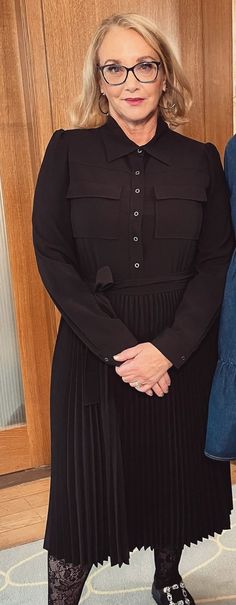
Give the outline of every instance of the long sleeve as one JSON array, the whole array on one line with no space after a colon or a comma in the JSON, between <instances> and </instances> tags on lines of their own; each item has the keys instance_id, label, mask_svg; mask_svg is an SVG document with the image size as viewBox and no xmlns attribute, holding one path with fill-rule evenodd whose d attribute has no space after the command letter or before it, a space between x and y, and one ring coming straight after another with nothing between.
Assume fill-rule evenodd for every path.
<instances>
[{"instance_id":1,"label":"long sleeve","mask_svg":"<svg viewBox=\"0 0 236 605\"><path fill-rule=\"evenodd\" d=\"M224 166L226 178L229 189L230 195L230 199L231 211L234 229L236 234L236 164L235 160L236 154L236 135L234 135L227 144L225 152L224 161Z\"/></svg>"},{"instance_id":2,"label":"long sleeve","mask_svg":"<svg viewBox=\"0 0 236 605\"><path fill-rule=\"evenodd\" d=\"M107 298L105 307L102 294L99 302L99 295L94 294L79 274L71 223L69 203L66 194L68 186L68 155L66 131L61 129L54 132L47 146L38 176L34 197L32 220L33 228L33 241L38 268L45 287L53 301L65 320L76 334L95 355L105 362L111 365L119 365L113 359L113 355L126 348L136 345L137 341L131 332L115 314Z\"/></svg>"},{"instance_id":3,"label":"long sleeve","mask_svg":"<svg viewBox=\"0 0 236 605\"><path fill-rule=\"evenodd\" d=\"M181 367L195 350L196 350L214 322L219 312L223 296L225 280L229 261L233 250L234 240L231 222L227 188L219 155L214 145L207 143L205 147L209 166L210 178L210 184L208 190L208 198L204 212L203 222L196 255L194 276L190 281L187 286L182 299L176 311L173 324L160 333L152 342L177 368Z\"/></svg>"}]
</instances>

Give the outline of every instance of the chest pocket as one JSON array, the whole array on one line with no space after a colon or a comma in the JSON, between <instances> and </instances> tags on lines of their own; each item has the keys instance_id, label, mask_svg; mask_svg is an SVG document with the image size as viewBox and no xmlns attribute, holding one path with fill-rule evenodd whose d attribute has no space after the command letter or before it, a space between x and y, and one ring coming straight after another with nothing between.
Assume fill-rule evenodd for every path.
<instances>
[{"instance_id":1,"label":"chest pocket","mask_svg":"<svg viewBox=\"0 0 236 605\"><path fill-rule=\"evenodd\" d=\"M203 188L194 186L170 185L162 187L155 184L155 201L154 238L170 238L193 239L198 239L201 230L204 207L207 200L206 192Z\"/></svg>"},{"instance_id":2,"label":"chest pocket","mask_svg":"<svg viewBox=\"0 0 236 605\"><path fill-rule=\"evenodd\" d=\"M75 238L96 238L115 239L119 237L120 232L121 186L114 185L107 183L98 183L86 181L82 181L79 183L74 183L69 186L66 196L71 202L71 218L73 234Z\"/></svg>"}]
</instances>

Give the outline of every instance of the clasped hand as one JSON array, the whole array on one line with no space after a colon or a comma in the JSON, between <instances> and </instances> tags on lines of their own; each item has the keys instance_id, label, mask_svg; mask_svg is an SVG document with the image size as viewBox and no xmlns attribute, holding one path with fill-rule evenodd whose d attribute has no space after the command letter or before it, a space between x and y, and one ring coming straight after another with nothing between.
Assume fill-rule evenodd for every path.
<instances>
[{"instance_id":1,"label":"clasped hand","mask_svg":"<svg viewBox=\"0 0 236 605\"><path fill-rule=\"evenodd\" d=\"M114 355L114 359L123 363L119 366L115 366L116 373L121 377L123 381L134 387L139 382L141 386L137 389L151 396L155 393L160 397L167 393L171 382L168 370L173 364L150 342L145 342L124 350L118 354Z\"/></svg>"}]
</instances>

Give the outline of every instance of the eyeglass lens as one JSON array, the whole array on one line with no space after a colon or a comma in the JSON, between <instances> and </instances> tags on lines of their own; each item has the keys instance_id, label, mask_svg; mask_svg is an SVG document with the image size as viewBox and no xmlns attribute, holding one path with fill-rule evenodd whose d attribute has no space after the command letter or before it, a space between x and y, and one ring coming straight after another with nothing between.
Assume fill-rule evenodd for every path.
<instances>
[{"instance_id":1,"label":"eyeglass lens","mask_svg":"<svg viewBox=\"0 0 236 605\"><path fill-rule=\"evenodd\" d=\"M140 63L134 66L133 70L135 75L140 82L150 82L156 78L158 70L158 65L151 62L145 63ZM127 68L123 66L116 64L111 64L113 65L108 65L103 68L103 74L106 80L110 84L118 84L124 82L126 78L127 72Z\"/></svg>"}]
</instances>

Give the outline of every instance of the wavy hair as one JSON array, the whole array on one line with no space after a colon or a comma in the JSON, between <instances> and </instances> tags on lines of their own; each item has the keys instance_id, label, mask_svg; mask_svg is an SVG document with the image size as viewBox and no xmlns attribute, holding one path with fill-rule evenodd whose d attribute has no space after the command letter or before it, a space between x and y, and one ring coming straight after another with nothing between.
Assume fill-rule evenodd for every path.
<instances>
[{"instance_id":1,"label":"wavy hair","mask_svg":"<svg viewBox=\"0 0 236 605\"><path fill-rule=\"evenodd\" d=\"M166 90L160 97L159 112L172 129L180 124L188 121L187 115L192 103L192 97L191 88L183 70L169 44L165 38L159 31L155 23L147 18L138 14L132 13L125 14L116 14L104 19L96 31L93 39L86 53L83 69L82 80L82 91L69 110L69 117L72 127L77 128L95 128L100 126L105 123L107 119L106 115L102 114L99 107L100 86L99 85L99 76L97 68L99 49L107 32L114 26L118 26L124 28L133 30L140 34L159 56L162 63L166 79Z\"/></svg>"}]
</instances>

